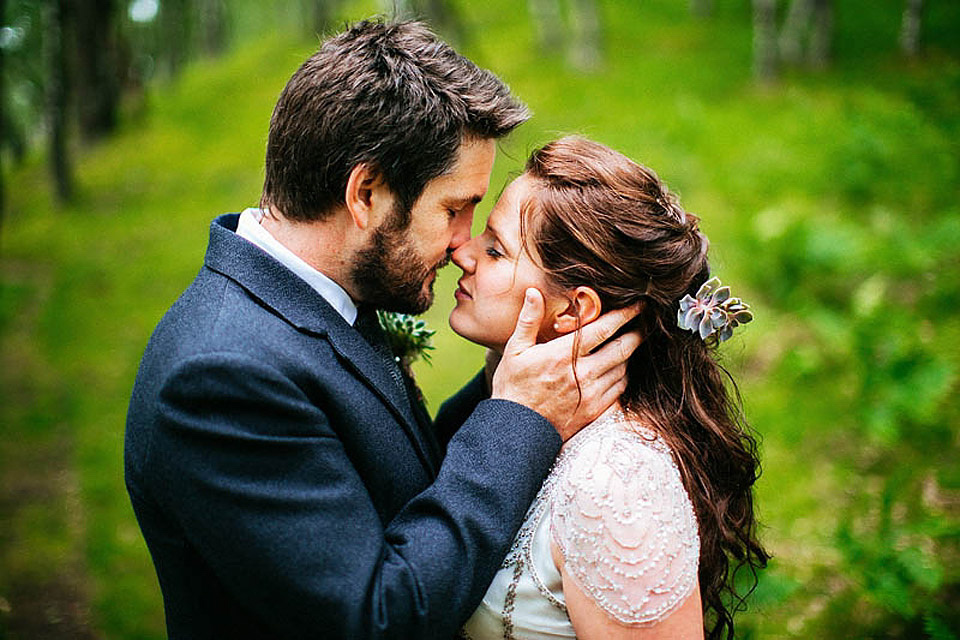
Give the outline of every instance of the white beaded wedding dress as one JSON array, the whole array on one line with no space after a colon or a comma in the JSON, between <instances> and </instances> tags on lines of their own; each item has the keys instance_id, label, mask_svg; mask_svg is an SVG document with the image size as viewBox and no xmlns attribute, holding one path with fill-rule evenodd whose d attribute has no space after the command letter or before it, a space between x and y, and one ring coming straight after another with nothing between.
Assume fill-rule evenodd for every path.
<instances>
[{"instance_id":1,"label":"white beaded wedding dress","mask_svg":"<svg viewBox=\"0 0 960 640\"><path fill-rule=\"evenodd\" d=\"M510 551L484 597L483 602L461 630L461 637L471 640L572 638L576 637L566 611L561 575L551 556L551 539L560 547L568 575L606 613L627 626L652 626L677 609L696 589L699 552L698 528L694 511L669 448L655 433L615 411L586 427L567 442L530 509Z\"/></svg>"}]
</instances>

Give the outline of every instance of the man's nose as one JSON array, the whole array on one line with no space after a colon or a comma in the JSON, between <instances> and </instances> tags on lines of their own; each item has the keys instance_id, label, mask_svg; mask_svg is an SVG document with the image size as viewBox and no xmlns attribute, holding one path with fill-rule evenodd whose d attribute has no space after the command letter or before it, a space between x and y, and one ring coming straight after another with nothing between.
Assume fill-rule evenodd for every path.
<instances>
[{"instance_id":1,"label":"man's nose","mask_svg":"<svg viewBox=\"0 0 960 640\"><path fill-rule=\"evenodd\" d=\"M453 263L465 272L472 272L475 266L475 262L470 248L473 243L468 241L462 244L452 252L452 259Z\"/></svg>"},{"instance_id":2,"label":"man's nose","mask_svg":"<svg viewBox=\"0 0 960 640\"><path fill-rule=\"evenodd\" d=\"M454 223L454 227L449 246L448 251L455 251L460 247L469 242L473 216L472 212L469 214L462 214L457 216Z\"/></svg>"}]
</instances>

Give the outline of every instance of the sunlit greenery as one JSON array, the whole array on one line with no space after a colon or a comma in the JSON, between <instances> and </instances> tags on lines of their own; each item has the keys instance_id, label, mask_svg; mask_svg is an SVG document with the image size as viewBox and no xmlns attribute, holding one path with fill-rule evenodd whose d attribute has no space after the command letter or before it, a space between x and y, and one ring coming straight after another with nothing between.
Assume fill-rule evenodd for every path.
<instances>
[{"instance_id":1,"label":"sunlit greenery","mask_svg":"<svg viewBox=\"0 0 960 640\"><path fill-rule=\"evenodd\" d=\"M475 61L501 74L536 116L501 146L488 197L476 217L481 225L491 201L532 148L562 133L584 133L656 169L705 223L716 273L752 306L757 319L722 347L730 368L741 382L748 417L763 439L764 474L757 489L764 539L775 556L738 626L744 638L956 638L960 622L958 391L960 351L960 50L950 37L960 26L960 8L931 1L928 51L919 61L902 60L895 45L900 3L838 2L836 63L825 71L790 70L776 87L756 87L751 78L750 3L719 1L711 19L693 19L685 1L601 2L606 61L591 75L570 70L563 57L538 53L523 2L459 3L471 37L460 46ZM18 507L0 511L0 639L11 593L27 584L48 584L65 571L80 583L95 628L107 638L161 638L164 632L159 588L123 488L121 451L126 403L141 352L155 323L200 267L210 218L257 203L266 130L273 103L287 78L317 44L264 17L263 34L248 20L244 42L225 58L196 62L177 81L155 83L142 101L127 106L121 132L105 143L78 151L78 202L57 209L39 154L6 174L9 196L0 245L0 482L17 488ZM424 317L436 332L432 362L413 365L432 410L481 366L482 350L459 340L446 325L457 274L452 266L438 279L436 306ZM343 18L373 15L375 2L349 4Z\"/></svg>"}]
</instances>

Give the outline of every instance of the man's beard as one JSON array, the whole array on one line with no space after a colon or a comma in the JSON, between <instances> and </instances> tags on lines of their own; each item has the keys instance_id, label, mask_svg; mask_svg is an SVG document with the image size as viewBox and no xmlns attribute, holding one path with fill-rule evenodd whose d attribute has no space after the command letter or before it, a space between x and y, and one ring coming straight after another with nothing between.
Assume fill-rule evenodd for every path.
<instances>
[{"instance_id":1,"label":"man's beard","mask_svg":"<svg viewBox=\"0 0 960 640\"><path fill-rule=\"evenodd\" d=\"M370 304L379 309L417 315L424 312L431 306L434 298L433 285L435 278L425 290L423 285L430 276L449 262L449 255L432 267L427 266L422 258L413 247L406 229L397 227L397 216L375 229L370 244L359 252L351 271L351 279L361 302Z\"/></svg>"}]
</instances>

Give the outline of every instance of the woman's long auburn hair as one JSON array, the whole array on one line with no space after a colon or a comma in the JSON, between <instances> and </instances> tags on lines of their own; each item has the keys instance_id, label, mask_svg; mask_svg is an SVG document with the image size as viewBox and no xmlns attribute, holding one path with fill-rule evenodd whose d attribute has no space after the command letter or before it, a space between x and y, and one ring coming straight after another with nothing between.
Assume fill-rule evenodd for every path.
<instances>
[{"instance_id":1,"label":"woman's long auburn hair","mask_svg":"<svg viewBox=\"0 0 960 640\"><path fill-rule=\"evenodd\" d=\"M677 326L677 310L682 296L695 293L710 276L706 238L699 230L699 219L679 206L677 199L653 172L608 147L580 137L563 137L532 153L524 172L532 180L529 198L521 207L524 244L545 269L548 282L564 292L585 285L597 291L604 311L641 303L643 309L635 322L645 339L627 362L627 388L620 400L626 410L647 420L671 447L698 519L701 545L699 579L707 638L733 638L733 615L746 604L733 585L738 570L748 568L756 585L757 570L764 567L770 557L758 541L752 488L760 473L757 444L742 414L739 391L730 374L719 364L714 336L706 340Z\"/></svg>"}]
</instances>

